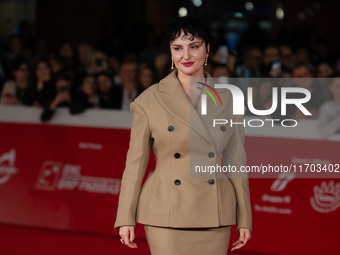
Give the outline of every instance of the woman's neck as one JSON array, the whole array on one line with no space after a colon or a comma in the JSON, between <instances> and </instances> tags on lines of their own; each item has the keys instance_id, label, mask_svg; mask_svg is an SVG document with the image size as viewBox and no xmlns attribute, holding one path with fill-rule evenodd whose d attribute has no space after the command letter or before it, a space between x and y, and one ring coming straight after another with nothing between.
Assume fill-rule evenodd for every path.
<instances>
[{"instance_id":1,"label":"woman's neck","mask_svg":"<svg viewBox=\"0 0 340 255\"><path fill-rule=\"evenodd\" d=\"M191 91L190 80L192 78L204 78L204 75L203 68L201 72L198 72L194 75L186 75L181 72L178 72L178 78L184 90L190 101L193 106L197 107L197 106L200 96L202 92L200 89L192 90Z\"/></svg>"},{"instance_id":2,"label":"woman's neck","mask_svg":"<svg viewBox=\"0 0 340 255\"><path fill-rule=\"evenodd\" d=\"M200 71L199 71L192 75L188 75L181 72L178 72L178 78L184 90L187 92L188 96L190 96L190 79L193 78L204 78L204 73L203 69Z\"/></svg>"}]
</instances>

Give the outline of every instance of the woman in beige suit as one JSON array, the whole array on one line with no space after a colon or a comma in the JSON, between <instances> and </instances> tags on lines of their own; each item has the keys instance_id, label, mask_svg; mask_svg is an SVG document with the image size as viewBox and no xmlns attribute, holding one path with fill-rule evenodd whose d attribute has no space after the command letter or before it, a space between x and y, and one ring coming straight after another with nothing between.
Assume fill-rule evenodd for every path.
<instances>
[{"instance_id":1,"label":"woman in beige suit","mask_svg":"<svg viewBox=\"0 0 340 255\"><path fill-rule=\"evenodd\" d=\"M200 83L189 83L195 78L208 82L210 75L203 70L207 61L210 47L211 35L208 25L197 19L185 17L174 21L167 27L166 40L169 44L172 62L176 69L158 83L145 90L130 106L133 117L129 150L127 154L126 165L122 179L116 220L114 228L119 231L122 243L132 248L136 248L134 229L136 222L144 224L146 236L152 255L213 254L218 255L227 254L231 231L231 225L237 224L237 231L240 236L232 250L244 246L251 236L252 222L249 189L247 176L243 173L239 175L232 173L223 174L213 173L193 174L196 166L205 167L220 164L234 166L237 170L247 163L244 147L244 134L243 125L220 125L216 128L212 124L213 119L228 119L235 122L242 122L242 115L232 116L232 95L227 89L218 89L221 105L217 108L211 100L207 100L208 115L203 115L198 111L202 108L201 95L206 93ZM156 168L141 188L142 181L147 167L151 148L156 156Z\"/></svg>"}]
</instances>

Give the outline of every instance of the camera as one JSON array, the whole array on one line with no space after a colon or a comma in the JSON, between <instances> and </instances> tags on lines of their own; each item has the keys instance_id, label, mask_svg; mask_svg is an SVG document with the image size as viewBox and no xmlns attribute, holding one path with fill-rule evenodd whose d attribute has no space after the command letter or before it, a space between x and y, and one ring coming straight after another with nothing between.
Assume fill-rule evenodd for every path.
<instances>
[{"instance_id":1,"label":"camera","mask_svg":"<svg viewBox=\"0 0 340 255\"><path fill-rule=\"evenodd\" d=\"M272 69L277 71L280 72L281 72L281 67L282 65L280 61L278 60L276 60L272 62L272 66L271 67Z\"/></svg>"}]
</instances>

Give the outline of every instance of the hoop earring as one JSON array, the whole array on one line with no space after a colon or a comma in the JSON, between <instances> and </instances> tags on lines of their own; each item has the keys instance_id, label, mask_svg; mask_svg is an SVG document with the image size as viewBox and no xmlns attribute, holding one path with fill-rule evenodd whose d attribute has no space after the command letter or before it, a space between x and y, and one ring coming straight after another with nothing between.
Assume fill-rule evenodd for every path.
<instances>
[{"instance_id":1,"label":"hoop earring","mask_svg":"<svg viewBox=\"0 0 340 255\"><path fill-rule=\"evenodd\" d=\"M206 56L204 65L207 66L208 56L207 58Z\"/></svg>"},{"instance_id":2,"label":"hoop earring","mask_svg":"<svg viewBox=\"0 0 340 255\"><path fill-rule=\"evenodd\" d=\"M173 70L174 68L174 63L172 59L171 69Z\"/></svg>"}]
</instances>

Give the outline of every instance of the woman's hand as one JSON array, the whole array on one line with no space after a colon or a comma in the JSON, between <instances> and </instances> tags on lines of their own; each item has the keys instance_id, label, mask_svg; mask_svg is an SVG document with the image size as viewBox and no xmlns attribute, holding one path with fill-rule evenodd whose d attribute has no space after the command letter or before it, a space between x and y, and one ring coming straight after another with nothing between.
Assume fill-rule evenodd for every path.
<instances>
[{"instance_id":1,"label":"woman's hand","mask_svg":"<svg viewBox=\"0 0 340 255\"><path fill-rule=\"evenodd\" d=\"M232 251L236 249L238 249L244 246L251 237L251 231L249 229L245 228L240 228L240 230L239 228L240 236L238 240L232 245L236 247L234 247L230 250Z\"/></svg>"},{"instance_id":2,"label":"woman's hand","mask_svg":"<svg viewBox=\"0 0 340 255\"><path fill-rule=\"evenodd\" d=\"M134 230L134 226L123 226L119 228L119 234L124 241L124 244L131 248L138 248L136 243L133 243L135 237Z\"/></svg>"}]
</instances>

